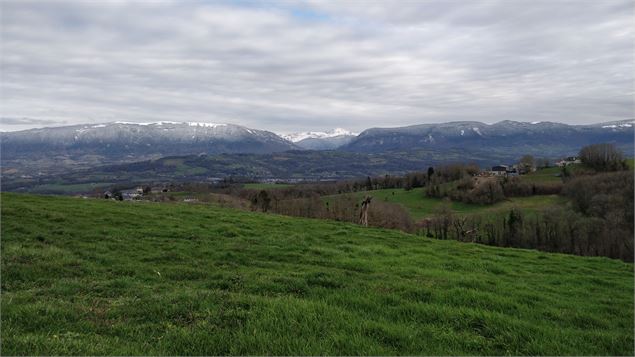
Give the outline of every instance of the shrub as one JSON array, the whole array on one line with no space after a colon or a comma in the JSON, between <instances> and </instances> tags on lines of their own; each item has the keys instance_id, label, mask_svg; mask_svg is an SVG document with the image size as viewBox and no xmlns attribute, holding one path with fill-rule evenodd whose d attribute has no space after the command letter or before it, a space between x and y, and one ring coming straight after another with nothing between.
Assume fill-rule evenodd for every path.
<instances>
[{"instance_id":1,"label":"shrub","mask_svg":"<svg viewBox=\"0 0 635 357\"><path fill-rule=\"evenodd\" d=\"M481 183L474 189L470 192L468 201L472 203L487 204L492 204L503 200L505 197L502 187L497 179L489 179Z\"/></svg>"},{"instance_id":2,"label":"shrub","mask_svg":"<svg viewBox=\"0 0 635 357\"><path fill-rule=\"evenodd\" d=\"M415 225L408 211L400 205L396 204L378 201L373 201L369 209L369 225L371 226L384 228L397 229L407 232L415 232Z\"/></svg>"}]
</instances>

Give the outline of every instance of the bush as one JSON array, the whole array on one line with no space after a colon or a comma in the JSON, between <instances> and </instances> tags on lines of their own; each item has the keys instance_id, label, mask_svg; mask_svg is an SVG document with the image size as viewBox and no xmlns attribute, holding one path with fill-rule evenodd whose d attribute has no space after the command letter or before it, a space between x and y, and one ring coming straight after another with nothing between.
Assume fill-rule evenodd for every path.
<instances>
[{"instance_id":1,"label":"bush","mask_svg":"<svg viewBox=\"0 0 635 357\"><path fill-rule=\"evenodd\" d=\"M415 229L414 223L408 211L400 205L378 201L373 201L369 209L369 225L375 227L398 229L403 231L412 233Z\"/></svg>"},{"instance_id":2,"label":"bush","mask_svg":"<svg viewBox=\"0 0 635 357\"><path fill-rule=\"evenodd\" d=\"M610 218L615 221L620 226L633 232L634 204L634 172L630 171L625 171L609 173L603 173L591 176L576 177L566 183L563 189L563 194L571 199L573 204L574 209L586 215L602 218Z\"/></svg>"},{"instance_id":3,"label":"bush","mask_svg":"<svg viewBox=\"0 0 635 357\"><path fill-rule=\"evenodd\" d=\"M476 188L471 191L468 197L468 202L471 203L488 204L492 204L501 201L505 199L505 195L503 191L502 187L497 179L489 179L476 186Z\"/></svg>"},{"instance_id":4,"label":"bush","mask_svg":"<svg viewBox=\"0 0 635 357\"><path fill-rule=\"evenodd\" d=\"M541 182L533 183L524 181L518 177L506 177L501 182L503 192L505 197L514 197L538 195L543 195L558 194L561 192L563 185L561 182Z\"/></svg>"}]
</instances>

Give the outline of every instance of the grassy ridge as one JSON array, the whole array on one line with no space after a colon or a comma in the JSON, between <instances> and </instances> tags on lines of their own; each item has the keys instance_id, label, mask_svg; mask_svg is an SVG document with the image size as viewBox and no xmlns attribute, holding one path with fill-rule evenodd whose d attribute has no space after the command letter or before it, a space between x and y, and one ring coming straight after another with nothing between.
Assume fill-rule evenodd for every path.
<instances>
[{"instance_id":1,"label":"grassy ridge","mask_svg":"<svg viewBox=\"0 0 635 357\"><path fill-rule=\"evenodd\" d=\"M633 355L633 266L616 260L570 256L426 239L394 231L362 228L351 224L268 215L215 208L207 205L172 205L2 194L2 354L59 354L189 354L326 355L441 354Z\"/></svg>"}]
</instances>

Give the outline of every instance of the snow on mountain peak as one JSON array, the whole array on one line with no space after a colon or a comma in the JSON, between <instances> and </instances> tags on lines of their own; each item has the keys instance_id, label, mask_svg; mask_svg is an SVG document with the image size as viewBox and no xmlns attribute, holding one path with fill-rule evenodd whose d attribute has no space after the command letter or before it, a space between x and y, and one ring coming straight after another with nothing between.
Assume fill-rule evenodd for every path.
<instances>
[{"instance_id":1,"label":"snow on mountain peak","mask_svg":"<svg viewBox=\"0 0 635 357\"><path fill-rule=\"evenodd\" d=\"M620 127L624 127L628 128L632 127L635 122L631 122L633 123L625 123L619 124L605 125L601 127L604 128L612 128L614 129Z\"/></svg>"},{"instance_id":2,"label":"snow on mountain peak","mask_svg":"<svg viewBox=\"0 0 635 357\"><path fill-rule=\"evenodd\" d=\"M283 138L292 142L298 142L309 138L318 139L329 138L341 136L356 136L359 134L347 130L342 128L337 128L323 132L304 132L279 135Z\"/></svg>"},{"instance_id":3,"label":"snow on mountain peak","mask_svg":"<svg viewBox=\"0 0 635 357\"><path fill-rule=\"evenodd\" d=\"M184 125L200 127L209 127L213 128L222 126L226 126L228 124L223 124L204 122L183 122L167 121L145 122L136 122L116 121L115 124L132 125L138 125L145 126L154 125L161 126L165 124ZM101 127L99 126L93 126L96 127Z\"/></svg>"},{"instance_id":4,"label":"snow on mountain peak","mask_svg":"<svg viewBox=\"0 0 635 357\"><path fill-rule=\"evenodd\" d=\"M227 124L212 123L204 122L188 122L186 123L190 126L196 126L216 128L217 127L227 126Z\"/></svg>"},{"instance_id":5,"label":"snow on mountain peak","mask_svg":"<svg viewBox=\"0 0 635 357\"><path fill-rule=\"evenodd\" d=\"M173 124L182 124L178 122L166 121L146 122L134 122L120 121L116 121L115 124L132 125L139 125L143 126L154 125Z\"/></svg>"}]
</instances>

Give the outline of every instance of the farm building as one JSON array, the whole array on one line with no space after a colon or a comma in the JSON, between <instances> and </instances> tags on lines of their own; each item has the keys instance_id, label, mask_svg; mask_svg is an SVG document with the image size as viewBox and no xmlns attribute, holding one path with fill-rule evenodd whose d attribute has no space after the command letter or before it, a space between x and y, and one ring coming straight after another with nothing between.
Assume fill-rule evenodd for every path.
<instances>
[{"instance_id":1,"label":"farm building","mask_svg":"<svg viewBox=\"0 0 635 357\"><path fill-rule=\"evenodd\" d=\"M580 164L581 162L580 158L579 157L571 156L569 157L567 157L562 160L557 162L556 165L560 167L567 166L573 164Z\"/></svg>"},{"instance_id":2,"label":"farm building","mask_svg":"<svg viewBox=\"0 0 635 357\"><path fill-rule=\"evenodd\" d=\"M508 170L508 166L506 165L495 165L497 166L493 166L491 170L492 175L499 175L501 176L506 175Z\"/></svg>"},{"instance_id":3,"label":"farm building","mask_svg":"<svg viewBox=\"0 0 635 357\"><path fill-rule=\"evenodd\" d=\"M121 194L124 200L136 200L140 199L143 195L142 191L140 194L139 191L136 189L131 189L129 190L123 190L122 189Z\"/></svg>"}]
</instances>

